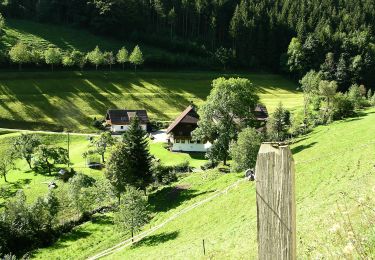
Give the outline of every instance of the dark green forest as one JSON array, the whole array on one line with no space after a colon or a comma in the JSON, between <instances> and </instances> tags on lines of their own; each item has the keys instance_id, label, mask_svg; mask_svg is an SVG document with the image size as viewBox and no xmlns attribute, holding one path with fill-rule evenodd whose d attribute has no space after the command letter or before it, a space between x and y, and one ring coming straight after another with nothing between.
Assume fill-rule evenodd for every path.
<instances>
[{"instance_id":1,"label":"dark green forest","mask_svg":"<svg viewBox=\"0 0 375 260\"><path fill-rule=\"evenodd\" d=\"M174 51L184 52L209 59L213 57L224 65L234 68L275 71L289 73L298 80L311 69L321 70L326 80L336 80L344 90L353 83L364 84L369 87L375 84L375 0L369 0L161 0L1 0L1 11L5 17L26 19L59 24L64 24L87 29L97 34L106 35L134 42L141 42Z\"/></svg>"}]
</instances>

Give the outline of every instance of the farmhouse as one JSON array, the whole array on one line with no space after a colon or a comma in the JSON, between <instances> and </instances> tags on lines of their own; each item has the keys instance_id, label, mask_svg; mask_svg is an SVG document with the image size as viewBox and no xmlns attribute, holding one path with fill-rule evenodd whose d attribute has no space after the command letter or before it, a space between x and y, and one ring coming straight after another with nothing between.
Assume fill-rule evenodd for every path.
<instances>
[{"instance_id":1,"label":"farmhouse","mask_svg":"<svg viewBox=\"0 0 375 260\"><path fill-rule=\"evenodd\" d=\"M209 142L193 141L192 138L191 133L197 128L197 124L199 120L199 116L192 104L183 111L167 129L167 133L169 136L169 141L171 145L172 151L199 152L205 152L213 145ZM255 118L257 122L257 127L260 129L264 128L264 126L269 116L267 109L264 105L258 104L253 112Z\"/></svg>"},{"instance_id":2,"label":"farmhouse","mask_svg":"<svg viewBox=\"0 0 375 260\"><path fill-rule=\"evenodd\" d=\"M106 118L106 124L110 126L110 130L115 133L118 133L127 131L130 125L131 119L135 117L136 116L139 118L142 129L146 131L147 129L147 125L149 122L148 116L146 110L137 110L117 109L111 109L107 111Z\"/></svg>"},{"instance_id":3,"label":"farmhouse","mask_svg":"<svg viewBox=\"0 0 375 260\"><path fill-rule=\"evenodd\" d=\"M172 146L172 151L200 152L205 152L211 147L211 143L208 142L204 143L200 141L193 141L191 135L192 131L197 128L197 124L199 120L199 116L196 111L193 105L190 105L183 111L167 129L167 133L169 136L169 141Z\"/></svg>"}]
</instances>

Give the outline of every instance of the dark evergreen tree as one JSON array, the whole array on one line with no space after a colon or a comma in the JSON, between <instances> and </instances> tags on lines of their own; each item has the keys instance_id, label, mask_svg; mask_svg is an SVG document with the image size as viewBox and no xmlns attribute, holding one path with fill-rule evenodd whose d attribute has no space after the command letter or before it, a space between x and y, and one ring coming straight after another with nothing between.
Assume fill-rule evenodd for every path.
<instances>
[{"instance_id":1,"label":"dark evergreen tree","mask_svg":"<svg viewBox=\"0 0 375 260\"><path fill-rule=\"evenodd\" d=\"M131 120L131 124L128 130L123 136L123 141L126 145L128 152L128 166L129 174L134 177L134 181L133 186L134 186L143 190L146 191L147 186L152 182L152 173L151 168L152 164L151 157L149 150L149 145L147 137L147 133L141 128L139 117L135 116Z\"/></svg>"}]
</instances>

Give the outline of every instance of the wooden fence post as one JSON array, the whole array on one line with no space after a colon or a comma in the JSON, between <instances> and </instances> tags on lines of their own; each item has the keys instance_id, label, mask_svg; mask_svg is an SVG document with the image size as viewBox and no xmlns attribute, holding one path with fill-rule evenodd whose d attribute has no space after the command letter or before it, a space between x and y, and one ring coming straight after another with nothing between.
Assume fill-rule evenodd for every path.
<instances>
[{"instance_id":1,"label":"wooden fence post","mask_svg":"<svg viewBox=\"0 0 375 260\"><path fill-rule=\"evenodd\" d=\"M296 260L296 222L295 199L295 172L294 161L289 146L281 143L263 143L259 151L256 164L256 193L258 237L258 259L263 260Z\"/></svg>"}]
</instances>

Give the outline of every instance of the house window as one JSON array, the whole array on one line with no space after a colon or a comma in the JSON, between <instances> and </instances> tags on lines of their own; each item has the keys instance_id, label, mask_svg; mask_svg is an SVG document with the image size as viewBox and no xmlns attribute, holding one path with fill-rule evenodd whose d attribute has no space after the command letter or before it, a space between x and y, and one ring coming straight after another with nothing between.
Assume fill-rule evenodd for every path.
<instances>
[{"instance_id":1,"label":"house window","mask_svg":"<svg viewBox=\"0 0 375 260\"><path fill-rule=\"evenodd\" d=\"M185 140L183 139L182 138L181 143L185 143Z\"/></svg>"},{"instance_id":2,"label":"house window","mask_svg":"<svg viewBox=\"0 0 375 260\"><path fill-rule=\"evenodd\" d=\"M119 127L122 129L124 129L124 126Z\"/></svg>"},{"instance_id":3,"label":"house window","mask_svg":"<svg viewBox=\"0 0 375 260\"><path fill-rule=\"evenodd\" d=\"M199 140L197 140L197 144L200 144L202 142Z\"/></svg>"},{"instance_id":4,"label":"house window","mask_svg":"<svg viewBox=\"0 0 375 260\"><path fill-rule=\"evenodd\" d=\"M175 139L175 143L180 143L180 140L179 139Z\"/></svg>"}]
</instances>

